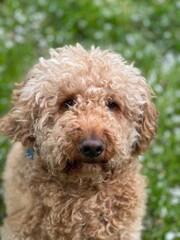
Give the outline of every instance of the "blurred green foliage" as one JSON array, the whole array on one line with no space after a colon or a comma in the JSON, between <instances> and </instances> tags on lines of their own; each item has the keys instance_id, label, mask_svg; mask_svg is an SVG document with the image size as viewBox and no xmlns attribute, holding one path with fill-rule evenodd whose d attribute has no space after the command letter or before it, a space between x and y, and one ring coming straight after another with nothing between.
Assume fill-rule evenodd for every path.
<instances>
[{"instance_id":1,"label":"blurred green foliage","mask_svg":"<svg viewBox=\"0 0 180 240\"><path fill-rule=\"evenodd\" d=\"M164 239L167 240L180 239L180 213L179 209L180 199L180 178L179 173L180 143L180 70L179 66L180 58L179 52L180 48L180 41L177 40L180 35L178 12L180 8L180 2L177 0L155 0L149 1L141 0L137 1L129 0L124 1L114 0L81 0L77 1L69 0L54 1L46 0L29 1L17 0L5 0L0 2L0 114L2 115L10 109L11 102L10 96L15 82L21 80L29 68L37 61L40 56L48 57L48 49L52 47L60 47L67 44L73 44L79 42L88 48L92 45L99 46L104 49L107 48L117 52L127 59L129 63L134 62L137 67L141 69L148 81L152 86L157 96L155 101L160 114L158 135L148 153L141 160L144 166L143 173L148 176L149 182L148 192L149 198L144 227L143 239L158 240ZM2 170L5 160L10 144L11 143L0 136L0 166ZM1 221L4 214L4 207L2 201L3 191L1 187L0 194L0 217Z\"/></svg>"}]
</instances>

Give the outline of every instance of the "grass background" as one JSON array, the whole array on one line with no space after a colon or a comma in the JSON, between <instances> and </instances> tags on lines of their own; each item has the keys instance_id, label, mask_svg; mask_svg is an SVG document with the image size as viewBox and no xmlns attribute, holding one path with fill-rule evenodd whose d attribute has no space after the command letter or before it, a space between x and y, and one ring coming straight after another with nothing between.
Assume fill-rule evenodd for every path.
<instances>
[{"instance_id":1,"label":"grass background","mask_svg":"<svg viewBox=\"0 0 180 240\"><path fill-rule=\"evenodd\" d=\"M31 66L38 61L39 56L48 56L48 48L53 47L60 47L64 45L79 42L88 48L92 45L99 46L103 49L110 49L119 53L127 59L129 63L134 62L137 67L141 69L143 74L152 86L157 96L156 103L160 115L159 122L158 134L151 148L142 159L144 167L143 171L149 180L149 186L147 190L149 197L147 213L144 223L143 239L150 239L167 240L180 239L180 176L179 171L180 149L180 65L180 41L177 40L180 35L180 24L178 16L180 5L179 0L153 0L149 1L143 0L136 1L132 0L80 0L76 1L70 0L53 1L47 0L26 1L20 0L5 0L0 2L0 115L5 114L10 109L11 101L11 92L15 82L20 81ZM11 142L0 136L0 167L2 172L7 152ZM5 212L3 202L3 191L1 186L0 191L0 219L1 223Z\"/></svg>"}]
</instances>

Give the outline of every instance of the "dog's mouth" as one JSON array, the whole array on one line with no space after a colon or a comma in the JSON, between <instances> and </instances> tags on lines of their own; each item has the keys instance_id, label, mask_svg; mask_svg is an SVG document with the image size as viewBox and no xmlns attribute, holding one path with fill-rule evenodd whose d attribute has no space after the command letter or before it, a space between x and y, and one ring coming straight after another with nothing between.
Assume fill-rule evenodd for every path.
<instances>
[{"instance_id":1,"label":"dog's mouth","mask_svg":"<svg viewBox=\"0 0 180 240\"><path fill-rule=\"evenodd\" d=\"M101 160L97 158L84 158L84 159L80 161L78 160L73 160L75 161L68 160L66 165L65 170L67 172L73 171L77 171L83 167L83 165L87 165L86 164L90 166L90 165L94 166L98 165L96 166L101 166L103 170L105 168L108 162L107 160Z\"/></svg>"},{"instance_id":2,"label":"dog's mouth","mask_svg":"<svg viewBox=\"0 0 180 240\"><path fill-rule=\"evenodd\" d=\"M108 162L106 160L102 160L100 161L99 159L95 158L85 158L83 161L83 163L92 164L98 164L103 165L101 164L105 164Z\"/></svg>"}]
</instances>

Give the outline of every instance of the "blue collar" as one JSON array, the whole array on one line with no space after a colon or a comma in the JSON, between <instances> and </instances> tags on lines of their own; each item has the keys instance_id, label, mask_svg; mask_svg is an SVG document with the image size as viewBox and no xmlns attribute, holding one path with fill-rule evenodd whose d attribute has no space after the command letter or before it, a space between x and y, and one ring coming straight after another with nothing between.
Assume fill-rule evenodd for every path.
<instances>
[{"instance_id":1,"label":"blue collar","mask_svg":"<svg viewBox=\"0 0 180 240\"><path fill-rule=\"evenodd\" d=\"M26 157L32 160L34 159L34 150L32 149L28 149L26 152Z\"/></svg>"}]
</instances>

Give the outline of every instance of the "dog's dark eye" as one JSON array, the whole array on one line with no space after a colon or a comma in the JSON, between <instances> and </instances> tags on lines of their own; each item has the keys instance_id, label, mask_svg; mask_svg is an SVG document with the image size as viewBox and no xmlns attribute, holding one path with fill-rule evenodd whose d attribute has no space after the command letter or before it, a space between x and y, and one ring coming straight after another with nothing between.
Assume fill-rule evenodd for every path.
<instances>
[{"instance_id":1,"label":"dog's dark eye","mask_svg":"<svg viewBox=\"0 0 180 240\"><path fill-rule=\"evenodd\" d=\"M74 106L76 102L74 99L69 99L63 102L63 106L67 108Z\"/></svg>"},{"instance_id":2,"label":"dog's dark eye","mask_svg":"<svg viewBox=\"0 0 180 240\"><path fill-rule=\"evenodd\" d=\"M107 101L106 106L107 104L107 107L111 110L115 110L119 108L118 104L116 102L112 101Z\"/></svg>"}]
</instances>

